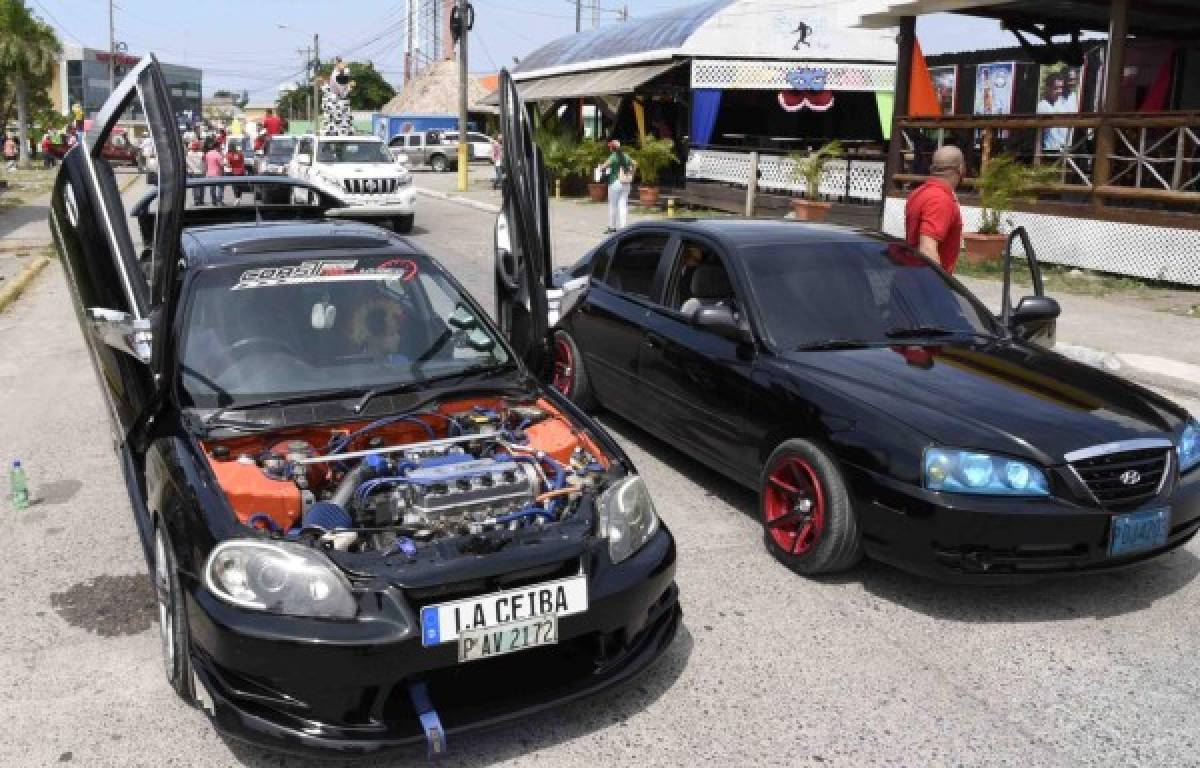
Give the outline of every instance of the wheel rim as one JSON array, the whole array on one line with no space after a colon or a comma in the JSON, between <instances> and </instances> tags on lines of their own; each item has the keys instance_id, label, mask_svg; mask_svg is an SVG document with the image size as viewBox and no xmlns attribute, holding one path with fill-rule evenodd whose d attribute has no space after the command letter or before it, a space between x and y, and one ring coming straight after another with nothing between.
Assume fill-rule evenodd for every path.
<instances>
[{"instance_id":1,"label":"wheel rim","mask_svg":"<svg viewBox=\"0 0 1200 768\"><path fill-rule=\"evenodd\" d=\"M813 467L804 459L792 456L783 458L772 467L768 475L764 507L765 524L773 540L780 548L793 555L802 555L812 550L825 530L826 508L822 485Z\"/></svg>"},{"instance_id":2,"label":"wheel rim","mask_svg":"<svg viewBox=\"0 0 1200 768\"><path fill-rule=\"evenodd\" d=\"M166 553L165 539L160 529L156 534L155 547L155 575L154 579L163 658L168 680L173 681L175 668L175 653L173 613L174 596L172 592L169 571L169 564Z\"/></svg>"},{"instance_id":3,"label":"wheel rim","mask_svg":"<svg viewBox=\"0 0 1200 768\"><path fill-rule=\"evenodd\" d=\"M573 385L575 374L575 363L573 354L569 344L564 338L556 338L554 345L554 357L552 383L553 388L566 396L570 395Z\"/></svg>"}]
</instances>

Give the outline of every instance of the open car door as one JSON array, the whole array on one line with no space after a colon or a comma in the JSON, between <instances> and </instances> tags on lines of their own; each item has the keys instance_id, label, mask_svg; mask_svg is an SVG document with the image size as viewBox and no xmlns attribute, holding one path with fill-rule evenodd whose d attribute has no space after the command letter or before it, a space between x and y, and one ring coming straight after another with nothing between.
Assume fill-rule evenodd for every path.
<instances>
[{"instance_id":1,"label":"open car door","mask_svg":"<svg viewBox=\"0 0 1200 768\"><path fill-rule=\"evenodd\" d=\"M1056 322L1060 312L1059 304L1052 298L1045 296L1043 281L1040 265L1028 234L1024 227L1017 227L1010 235L1004 252L1004 270L1000 321L1020 338L1050 348L1054 347L1056 335ZM1033 293L1020 299L1015 308L1011 297L1013 274L1016 263L1015 248L1019 244L1029 271L1029 279Z\"/></svg>"},{"instance_id":2,"label":"open car door","mask_svg":"<svg viewBox=\"0 0 1200 768\"><path fill-rule=\"evenodd\" d=\"M50 219L52 233L66 272L76 312L107 398L117 441L121 443L155 396L169 359L169 321L177 290L176 277L180 256L185 177L184 156L163 74L154 55L148 55L134 67L107 101L93 127L63 159L52 194ZM157 201L153 227L142 235L146 258L141 260L133 241L122 193L142 196L146 179L127 168L119 176L102 151L117 127L128 135L148 133L152 137L158 162Z\"/></svg>"},{"instance_id":3,"label":"open car door","mask_svg":"<svg viewBox=\"0 0 1200 768\"><path fill-rule=\"evenodd\" d=\"M546 179L542 155L534 140L527 114L508 71L502 69L499 75L500 121L504 145L504 176L502 208L497 220L495 250L496 320L516 351L535 374L542 376L546 374L548 342L548 309L547 290L551 284L551 256Z\"/></svg>"}]
</instances>

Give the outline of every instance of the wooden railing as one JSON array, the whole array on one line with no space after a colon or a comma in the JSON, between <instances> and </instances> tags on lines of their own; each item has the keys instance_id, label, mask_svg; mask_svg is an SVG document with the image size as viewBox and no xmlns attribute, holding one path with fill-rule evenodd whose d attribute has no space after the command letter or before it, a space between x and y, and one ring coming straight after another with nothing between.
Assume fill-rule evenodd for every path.
<instances>
[{"instance_id":1,"label":"wooden railing","mask_svg":"<svg viewBox=\"0 0 1200 768\"><path fill-rule=\"evenodd\" d=\"M1057 164L1061 180L1038 191L1103 205L1189 209L1200 207L1200 112L1174 112L1153 114L1073 115L1056 114L985 116L907 117L897 119L898 157L888 190L899 190L904 184L924 180L931 152L946 142L962 147L968 159L968 187L976 183L974 176L1001 152L1035 165ZM1108 148L1097 156L1097 147Z\"/></svg>"}]
</instances>

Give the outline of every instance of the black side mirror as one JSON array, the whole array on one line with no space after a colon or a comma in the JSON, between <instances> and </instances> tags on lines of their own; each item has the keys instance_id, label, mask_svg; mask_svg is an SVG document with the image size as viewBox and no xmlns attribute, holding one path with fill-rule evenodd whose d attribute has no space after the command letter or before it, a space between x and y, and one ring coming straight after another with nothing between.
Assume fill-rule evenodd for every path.
<instances>
[{"instance_id":1,"label":"black side mirror","mask_svg":"<svg viewBox=\"0 0 1200 768\"><path fill-rule=\"evenodd\" d=\"M749 330L742 325L731 307L725 306L702 306L694 311L691 318L692 324L722 337L738 342L752 342L752 336Z\"/></svg>"},{"instance_id":2,"label":"black side mirror","mask_svg":"<svg viewBox=\"0 0 1200 768\"><path fill-rule=\"evenodd\" d=\"M1011 315L1010 322L1013 327L1056 320L1061 315L1061 309L1057 301L1051 297L1041 296L1027 296L1021 299Z\"/></svg>"}]
</instances>

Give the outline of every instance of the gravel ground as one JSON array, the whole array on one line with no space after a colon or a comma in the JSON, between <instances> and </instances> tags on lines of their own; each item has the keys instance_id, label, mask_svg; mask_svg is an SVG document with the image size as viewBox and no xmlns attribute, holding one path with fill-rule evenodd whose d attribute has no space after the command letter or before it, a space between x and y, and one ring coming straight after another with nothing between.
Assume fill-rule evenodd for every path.
<instances>
[{"instance_id":1,"label":"gravel ground","mask_svg":"<svg viewBox=\"0 0 1200 768\"><path fill-rule=\"evenodd\" d=\"M659 665L629 686L518 725L450 743L449 766L697 765L951 765L1200 766L1200 673L1195 662L1200 647L1200 542L1133 571L1021 588L975 589L938 585L871 563L836 579L805 581L778 565L763 548L752 495L619 419L602 417L646 477L662 516L678 537L685 626ZM0 712L0 765L173 766L318 766L322 762L285 757L222 740L199 711L181 705L164 681L146 573L100 398L58 265L53 263L0 319L0 441L6 456L24 458L38 503L22 513L4 509L10 546L0 566ZM491 305L490 215L450 203L422 199L416 235L487 304ZM362 765L421 764L424 750L410 750ZM570 247L560 246L560 260L571 260Z\"/></svg>"}]
</instances>

